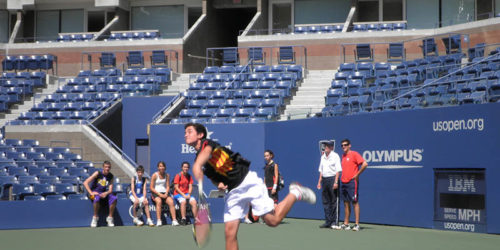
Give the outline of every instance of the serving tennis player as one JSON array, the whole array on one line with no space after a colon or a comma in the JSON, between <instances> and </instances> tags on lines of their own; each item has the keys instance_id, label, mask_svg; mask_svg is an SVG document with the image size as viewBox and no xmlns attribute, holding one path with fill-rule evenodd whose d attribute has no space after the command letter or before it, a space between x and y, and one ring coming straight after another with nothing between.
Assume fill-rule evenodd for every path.
<instances>
[{"instance_id":1,"label":"serving tennis player","mask_svg":"<svg viewBox=\"0 0 500 250\"><path fill-rule=\"evenodd\" d=\"M185 142L196 149L197 153L195 161L193 165L193 173L195 178L199 183L203 181L203 173L217 186L219 190L227 190L224 209L225 239L226 250L237 250L238 246L237 235L240 221L248 212L249 203L251 204L254 215L261 216L267 225L273 227L278 226L296 201L303 201L313 204L317 201L315 194L312 190L297 183L292 183L289 187L290 192L275 208L273 200L268 195L267 189L265 185L255 172L249 170L250 162L238 154L212 140L206 138L207 134L207 130L202 124L194 123L187 123L185 126Z\"/></svg>"}]
</instances>

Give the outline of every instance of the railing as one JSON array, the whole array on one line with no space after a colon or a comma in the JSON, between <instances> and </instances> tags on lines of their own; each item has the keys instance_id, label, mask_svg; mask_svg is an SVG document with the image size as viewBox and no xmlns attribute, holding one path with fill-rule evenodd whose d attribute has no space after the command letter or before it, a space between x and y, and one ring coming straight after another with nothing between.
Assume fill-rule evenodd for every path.
<instances>
[{"instance_id":1,"label":"railing","mask_svg":"<svg viewBox=\"0 0 500 250\"><path fill-rule=\"evenodd\" d=\"M460 43L468 44L466 48L462 47L462 53L468 49L470 45L469 44L469 40L468 35L459 33L446 33L444 34L437 35L431 36L427 36L410 39L401 41L385 42L373 42L369 43L372 50L375 51L380 50L376 48L384 47L388 49L390 43L403 43L403 49L411 43L413 45L418 46L422 45L422 40L429 38L435 38L436 42L437 50L442 53L446 50L439 50L440 47L437 45L441 42L439 40L443 38L448 38L454 35L461 35ZM355 52L357 43L342 43L339 48L339 52L342 56L340 59L340 64L346 62L347 56L352 56L354 62L356 56ZM376 59L376 53L372 54L373 62L378 61L389 61L386 53L384 57L385 60ZM346 48L352 49L353 53L346 53ZM448 45L450 49L452 41L449 39ZM420 56L416 58L421 58ZM446 45L444 48L446 49Z\"/></svg>"},{"instance_id":2,"label":"railing","mask_svg":"<svg viewBox=\"0 0 500 250\"><path fill-rule=\"evenodd\" d=\"M118 65L126 64L127 60L125 59L128 57L128 53L135 50L110 50L108 51L98 51L82 52L81 57L81 65L80 69L88 68L88 70L93 70L93 61L92 57L95 56L100 57L102 52L110 53L114 53ZM175 50L168 49L162 50L166 52L165 53L167 57L167 63L166 67L170 68L174 72L179 72L179 52ZM150 60L146 60L147 56L152 56L152 52L157 50L147 50L139 49L143 54L144 67L152 67ZM89 67L83 67L86 63ZM175 65L175 71L173 67L171 67ZM124 66L121 67L125 68Z\"/></svg>"},{"instance_id":3,"label":"railing","mask_svg":"<svg viewBox=\"0 0 500 250\"><path fill-rule=\"evenodd\" d=\"M120 147L119 147L110 139L92 124L92 122L88 120L84 120L84 122L82 122L82 125L86 125L90 128L102 138L113 148L119 153L121 154L122 158L124 158L126 160L135 168L138 166L129 156L122 151Z\"/></svg>"},{"instance_id":4,"label":"railing","mask_svg":"<svg viewBox=\"0 0 500 250\"><path fill-rule=\"evenodd\" d=\"M221 61L222 55L224 49L237 49L238 56L238 60L242 60L241 59L240 55L246 54L247 58L246 64L249 64L248 50L251 48L258 48L262 49L262 59L266 65L273 65L273 59L275 59L276 63L279 63L279 58L277 54L279 53L280 47L292 47L293 53L293 57L296 61L295 64L303 65L305 73L307 69L307 47L300 45L295 45L293 46L261 46L239 47L224 47L206 48L206 66L214 66ZM257 65L255 61L251 63Z\"/></svg>"},{"instance_id":5,"label":"railing","mask_svg":"<svg viewBox=\"0 0 500 250\"><path fill-rule=\"evenodd\" d=\"M163 115L177 100L181 98L182 94L179 93L173 98L158 112L154 115L152 119L152 123L155 123L157 119Z\"/></svg>"}]
</instances>

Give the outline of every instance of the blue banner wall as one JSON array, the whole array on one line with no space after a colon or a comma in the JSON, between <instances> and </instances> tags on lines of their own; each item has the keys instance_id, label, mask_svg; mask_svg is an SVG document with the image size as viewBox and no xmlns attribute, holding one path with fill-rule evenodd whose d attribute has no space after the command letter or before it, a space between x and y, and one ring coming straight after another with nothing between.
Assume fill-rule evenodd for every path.
<instances>
[{"instance_id":1,"label":"blue banner wall","mask_svg":"<svg viewBox=\"0 0 500 250\"><path fill-rule=\"evenodd\" d=\"M252 167L262 178L263 151L268 148L275 152L277 162L288 185L293 180L314 188L318 180L317 170L320 157L318 141L326 139L336 139L335 151L341 156L340 141L344 138L349 138L352 143L352 150L358 151L369 163L369 167L360 178L361 222L433 228L434 206L434 168L486 168L486 190L487 232L500 233L500 215L494 212L500 207L500 196L495 195L495 190L499 190L500 169L496 165L500 158L500 104L496 104L470 105L455 107L379 113L362 115L255 124L240 124L208 125L211 138L217 138L224 145L229 145L252 161ZM195 155L183 147L183 125L156 125L151 127L150 141L152 165L159 160L166 160L168 171L175 174L183 160L193 161ZM316 190L319 200L315 206L299 203L290 211L290 217L323 219L323 210L320 198L320 191ZM281 198L288 192L281 191Z\"/></svg>"},{"instance_id":2,"label":"blue banner wall","mask_svg":"<svg viewBox=\"0 0 500 250\"><path fill-rule=\"evenodd\" d=\"M148 138L147 131L147 125L151 123L152 117L164 107L173 97L171 96L159 96L155 97L126 97L122 99L122 103L123 107L122 112L122 149L131 159L135 160L135 151L136 139L144 139Z\"/></svg>"}]
</instances>

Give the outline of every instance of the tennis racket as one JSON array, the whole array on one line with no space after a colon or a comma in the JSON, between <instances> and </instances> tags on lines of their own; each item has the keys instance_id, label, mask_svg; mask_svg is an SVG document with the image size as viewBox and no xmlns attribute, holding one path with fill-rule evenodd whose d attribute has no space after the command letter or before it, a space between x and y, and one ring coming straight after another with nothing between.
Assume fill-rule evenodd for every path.
<instances>
[{"instance_id":1,"label":"tennis racket","mask_svg":"<svg viewBox=\"0 0 500 250\"><path fill-rule=\"evenodd\" d=\"M198 199L198 212L192 227L194 240L197 246L200 248L204 247L208 243L210 236L212 224L209 206L206 200L206 197L203 191L202 182L200 181L198 185L199 190Z\"/></svg>"}]
</instances>

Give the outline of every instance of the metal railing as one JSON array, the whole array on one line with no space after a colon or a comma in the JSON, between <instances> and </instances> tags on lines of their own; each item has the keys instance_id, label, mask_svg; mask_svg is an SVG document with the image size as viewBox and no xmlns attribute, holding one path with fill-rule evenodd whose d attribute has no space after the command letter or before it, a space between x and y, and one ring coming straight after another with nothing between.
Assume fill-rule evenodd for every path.
<instances>
[{"instance_id":1,"label":"metal railing","mask_svg":"<svg viewBox=\"0 0 500 250\"><path fill-rule=\"evenodd\" d=\"M161 117L177 100L181 98L182 94L180 93L173 98L162 108L154 115L152 119L152 123L155 123L159 117Z\"/></svg>"},{"instance_id":2,"label":"metal railing","mask_svg":"<svg viewBox=\"0 0 500 250\"><path fill-rule=\"evenodd\" d=\"M279 64L279 53L280 47L292 47L295 64L303 65L305 72L307 69L307 47L302 45L291 45L289 46L260 46L238 47L222 47L206 48L206 66L213 66L217 65L222 62L223 50L228 49L236 49L238 54L238 60L240 61L234 63L241 64L241 54L245 55L246 60L246 64L256 65L261 65L254 61L250 62L249 49L253 48L257 48L262 49L262 57L263 61L261 64L269 65L273 65L274 62ZM256 54L258 52L253 52Z\"/></svg>"},{"instance_id":3,"label":"metal railing","mask_svg":"<svg viewBox=\"0 0 500 250\"><path fill-rule=\"evenodd\" d=\"M82 52L80 61L81 65L80 69L88 68L88 70L94 70L93 63L93 56L100 57L102 52L109 53L114 53L118 66L117 68L121 66L121 68L125 69L125 65L127 65L127 61L128 53L135 50L112 50L108 51L94 51ZM164 51L167 58L167 63L166 67L171 69L174 73L179 71L179 53L177 50L167 49L161 49ZM137 51L143 52L143 57L144 67L153 67L151 60L145 60L148 55L152 57L152 52L157 50L147 50L141 49ZM87 63L88 67L83 66ZM173 67L173 66L175 66L175 71Z\"/></svg>"}]
</instances>

